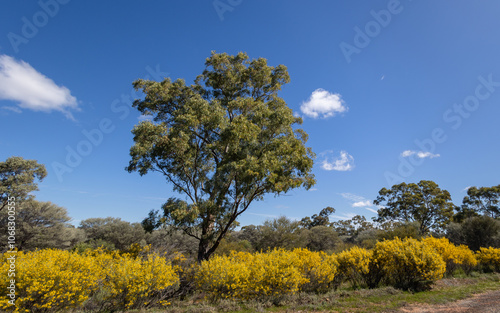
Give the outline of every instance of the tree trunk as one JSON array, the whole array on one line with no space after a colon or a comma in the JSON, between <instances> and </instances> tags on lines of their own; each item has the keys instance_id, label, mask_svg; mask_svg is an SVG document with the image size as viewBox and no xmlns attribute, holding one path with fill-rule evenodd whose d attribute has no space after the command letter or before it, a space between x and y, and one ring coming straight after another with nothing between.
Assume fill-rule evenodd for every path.
<instances>
[{"instance_id":1,"label":"tree trunk","mask_svg":"<svg viewBox=\"0 0 500 313\"><path fill-rule=\"evenodd\" d=\"M209 256L208 253L209 247L208 249L209 244L208 240L202 237L199 243L198 254L198 259L197 257L198 263L200 263L204 260L208 260Z\"/></svg>"}]
</instances>

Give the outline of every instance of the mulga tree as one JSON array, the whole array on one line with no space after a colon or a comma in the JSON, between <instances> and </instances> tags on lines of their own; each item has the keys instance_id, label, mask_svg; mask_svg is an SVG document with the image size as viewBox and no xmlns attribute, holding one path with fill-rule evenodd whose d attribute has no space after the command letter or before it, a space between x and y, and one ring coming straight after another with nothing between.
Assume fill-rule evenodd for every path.
<instances>
[{"instance_id":1,"label":"mulga tree","mask_svg":"<svg viewBox=\"0 0 500 313\"><path fill-rule=\"evenodd\" d=\"M314 156L310 148L306 147L307 133L294 126L303 122L292 111L278 94L284 84L290 81L285 65L268 66L265 58L250 60L244 52L233 55L213 53L205 62L206 68L196 79L194 84L188 85L181 78L174 81L167 78L160 82L140 79L134 82L134 89L143 91L145 98L134 101L134 105L142 114L152 117L133 128L134 144L130 151L131 159L127 168L129 172L138 171L141 176L149 172L160 172L183 198L171 199L163 206L166 223L176 227L198 240L198 261L207 260L214 253L221 241L240 215L247 210L253 201L260 200L267 194L279 195L297 187L310 188L316 181L311 173Z\"/></svg>"}]
</instances>

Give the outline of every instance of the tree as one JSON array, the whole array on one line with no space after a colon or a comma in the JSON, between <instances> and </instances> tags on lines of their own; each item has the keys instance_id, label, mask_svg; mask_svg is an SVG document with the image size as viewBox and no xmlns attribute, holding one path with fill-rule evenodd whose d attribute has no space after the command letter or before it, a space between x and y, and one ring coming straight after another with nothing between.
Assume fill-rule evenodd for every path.
<instances>
[{"instance_id":1,"label":"tree","mask_svg":"<svg viewBox=\"0 0 500 313\"><path fill-rule=\"evenodd\" d=\"M146 238L144 228L138 223L130 223L126 221L123 221L119 218L108 217L106 218L91 218L81 221L79 228L86 232L87 241L103 241L112 244L117 249L122 251L128 249L131 244L138 243L136 244L145 243Z\"/></svg>"},{"instance_id":2,"label":"tree","mask_svg":"<svg viewBox=\"0 0 500 313\"><path fill-rule=\"evenodd\" d=\"M155 230L159 228L163 223L163 220L158 210L151 210L148 215L141 223L142 226L146 232L151 233Z\"/></svg>"},{"instance_id":3,"label":"tree","mask_svg":"<svg viewBox=\"0 0 500 313\"><path fill-rule=\"evenodd\" d=\"M335 209L332 207L327 207L323 209L322 209L319 214L315 214L310 217L306 217L301 220L301 226L307 229L311 229L312 227L319 226L327 226L330 224L329 219L329 215L335 213Z\"/></svg>"},{"instance_id":4,"label":"tree","mask_svg":"<svg viewBox=\"0 0 500 313\"><path fill-rule=\"evenodd\" d=\"M180 253L187 257L191 260L195 260L197 256L197 245L198 243L195 238L189 236L180 230L172 229L170 226L165 228L161 228L153 231L150 236L147 237L147 243L151 245L151 249L161 254L169 255L173 255L176 253Z\"/></svg>"},{"instance_id":5,"label":"tree","mask_svg":"<svg viewBox=\"0 0 500 313\"><path fill-rule=\"evenodd\" d=\"M141 176L149 172L161 172L173 186L173 190L187 197L183 199L171 199L164 205L167 223L182 230L199 241L198 261L208 259L240 215L247 210L252 202L260 200L267 194L279 195L297 187L310 188L316 181L311 173L314 155L311 149L305 146L308 134L294 127L302 122L301 118L294 117L292 111L277 93L290 78L284 65L271 67L263 57L250 61L244 52L234 56L213 53L206 61L206 68L192 86L179 79L173 82L168 77L161 82L138 80L134 82L134 89L143 91L145 99L134 101L134 105L142 114L152 116L152 121L144 121L134 127L133 131L135 143L130 150L131 160L127 168L129 172L138 171Z\"/></svg>"},{"instance_id":6,"label":"tree","mask_svg":"<svg viewBox=\"0 0 500 313\"><path fill-rule=\"evenodd\" d=\"M476 216L465 219L461 224L455 223L451 223L447 228L446 237L455 244L466 244L471 250L476 251L481 247L487 247L491 246L496 247L500 247L500 221L488 216Z\"/></svg>"},{"instance_id":7,"label":"tree","mask_svg":"<svg viewBox=\"0 0 500 313\"><path fill-rule=\"evenodd\" d=\"M300 222L291 220L285 216L283 216L270 220L266 220L262 225L258 227L259 233L259 239L255 247L257 251L262 250L266 250L276 248L282 248L289 249L305 247L307 244L307 234L303 232L300 226Z\"/></svg>"},{"instance_id":8,"label":"tree","mask_svg":"<svg viewBox=\"0 0 500 313\"><path fill-rule=\"evenodd\" d=\"M467 208L469 210L487 215L493 218L500 218L500 185L489 187L470 187L467 191L467 196L463 200L463 209L467 212Z\"/></svg>"},{"instance_id":9,"label":"tree","mask_svg":"<svg viewBox=\"0 0 500 313\"><path fill-rule=\"evenodd\" d=\"M337 233L330 227L326 226L315 226L311 228L303 230L307 239L306 248L313 251L327 251L332 250L338 245L340 240Z\"/></svg>"},{"instance_id":10,"label":"tree","mask_svg":"<svg viewBox=\"0 0 500 313\"><path fill-rule=\"evenodd\" d=\"M384 206L378 210L378 216L375 221L381 223L388 221L401 222L406 224L416 222L419 224L419 231L422 236L433 230L441 230L446 224L450 222L455 206L451 201L451 197L448 191L440 189L435 182L422 180L418 184L412 183L408 184L402 183L398 185L394 185L391 189L384 188L379 191L379 195L373 204Z\"/></svg>"},{"instance_id":11,"label":"tree","mask_svg":"<svg viewBox=\"0 0 500 313\"><path fill-rule=\"evenodd\" d=\"M61 249L68 248L81 238L81 234L76 231L73 226L68 223L71 219L67 214L67 210L50 202L42 202L34 200L28 200L16 207L16 222L15 246L20 250L30 250L48 248L56 248ZM0 212L0 240L2 244L7 244L8 215L6 211Z\"/></svg>"},{"instance_id":12,"label":"tree","mask_svg":"<svg viewBox=\"0 0 500 313\"><path fill-rule=\"evenodd\" d=\"M38 190L37 183L35 183L35 178L41 181L46 177L47 173L44 165L38 164L36 160L26 160L21 157L14 156L9 158L4 162L0 162L0 212L7 205L9 197L16 197L16 203L33 198L33 196L28 193Z\"/></svg>"},{"instance_id":13,"label":"tree","mask_svg":"<svg viewBox=\"0 0 500 313\"><path fill-rule=\"evenodd\" d=\"M332 223L332 226L339 235L342 236L352 242L354 239L360 232L373 228L372 224L370 222L366 221L366 217L360 215L356 215L350 219L344 220L340 220Z\"/></svg>"}]
</instances>

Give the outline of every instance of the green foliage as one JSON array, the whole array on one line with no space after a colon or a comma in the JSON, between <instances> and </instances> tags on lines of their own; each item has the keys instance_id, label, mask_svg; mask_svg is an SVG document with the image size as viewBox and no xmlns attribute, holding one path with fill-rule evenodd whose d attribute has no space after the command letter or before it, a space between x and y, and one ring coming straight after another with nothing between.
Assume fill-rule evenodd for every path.
<instances>
[{"instance_id":1,"label":"green foliage","mask_svg":"<svg viewBox=\"0 0 500 313\"><path fill-rule=\"evenodd\" d=\"M34 200L27 200L16 207L16 247L20 250L31 250L47 248L56 248L61 249L68 248L77 242L83 239L83 234L68 223L70 219L65 208L56 205L50 202L41 202ZM0 246L2 251L6 249L8 230L8 217L6 209L0 213Z\"/></svg>"},{"instance_id":2,"label":"green foliage","mask_svg":"<svg viewBox=\"0 0 500 313\"><path fill-rule=\"evenodd\" d=\"M381 223L387 221L393 221L406 223L419 222L419 231L421 235L427 234L431 231L441 231L445 225L450 222L455 206L451 201L451 197L448 191L440 189L435 182L422 180L418 184L412 183L408 184L402 183L398 185L394 185L391 189L384 188L379 191L379 195L373 204L384 206L378 210L378 217L375 221Z\"/></svg>"},{"instance_id":3,"label":"green foliage","mask_svg":"<svg viewBox=\"0 0 500 313\"><path fill-rule=\"evenodd\" d=\"M307 243L304 247L312 251L332 251L339 244L340 240L337 233L331 227L325 226L315 226L310 229L302 231Z\"/></svg>"},{"instance_id":4,"label":"green foliage","mask_svg":"<svg viewBox=\"0 0 500 313\"><path fill-rule=\"evenodd\" d=\"M356 215L350 219L342 220L337 221L332 223L332 226L339 235L346 241L351 242L355 242L356 238L360 233L368 230L373 229L372 223L368 222L365 217L360 215Z\"/></svg>"},{"instance_id":5,"label":"green foliage","mask_svg":"<svg viewBox=\"0 0 500 313\"><path fill-rule=\"evenodd\" d=\"M489 187L470 187L467 191L467 196L463 200L463 205L466 211L468 209L474 212L481 213L489 216L493 218L500 218L500 185Z\"/></svg>"},{"instance_id":6,"label":"green foliage","mask_svg":"<svg viewBox=\"0 0 500 313\"><path fill-rule=\"evenodd\" d=\"M19 203L25 200L34 198L29 193L38 189L35 179L43 180L47 174L47 172L44 165L38 164L36 160L26 160L21 157L16 157L14 156L9 158L4 162L0 162L0 211L7 205L9 197L16 197L16 203Z\"/></svg>"},{"instance_id":7,"label":"green foliage","mask_svg":"<svg viewBox=\"0 0 500 313\"><path fill-rule=\"evenodd\" d=\"M284 216L271 220L266 220L262 226L258 227L259 239L256 244L255 247L257 251L278 248L290 249L304 247L307 243L307 238L302 234L302 230L300 227L300 222L296 221L292 221Z\"/></svg>"},{"instance_id":8,"label":"green foliage","mask_svg":"<svg viewBox=\"0 0 500 313\"><path fill-rule=\"evenodd\" d=\"M220 255L229 255L232 251L239 252L254 252L254 250L250 242L246 240L237 240L234 238L232 238L231 234L227 236L221 241L221 242L215 254Z\"/></svg>"},{"instance_id":9,"label":"green foliage","mask_svg":"<svg viewBox=\"0 0 500 313\"><path fill-rule=\"evenodd\" d=\"M198 241L194 238L186 234L182 231L168 227L166 228L161 228L152 232L150 236L147 236L146 242L151 245L151 249L161 254L172 255L176 253L180 253L184 255L190 259L196 259L197 255L197 247Z\"/></svg>"},{"instance_id":10,"label":"green foliage","mask_svg":"<svg viewBox=\"0 0 500 313\"><path fill-rule=\"evenodd\" d=\"M142 226L146 232L151 233L153 232L153 230L157 229L163 224L164 220L160 214L158 210L151 210L148 215L141 223Z\"/></svg>"},{"instance_id":11,"label":"green foliage","mask_svg":"<svg viewBox=\"0 0 500 313\"><path fill-rule=\"evenodd\" d=\"M145 232L140 223L130 223L117 218L108 217L106 218L92 218L81 221L79 228L84 231L88 240L91 241L101 240L113 245L117 250L126 250L132 243L141 243L145 244ZM111 245L105 245L109 247Z\"/></svg>"},{"instance_id":12,"label":"green foliage","mask_svg":"<svg viewBox=\"0 0 500 313\"><path fill-rule=\"evenodd\" d=\"M500 221L487 216L479 216L466 219L461 226L461 232L464 242L470 249L474 251L478 251L482 247L490 247L488 246L500 247Z\"/></svg>"},{"instance_id":13,"label":"green foliage","mask_svg":"<svg viewBox=\"0 0 500 313\"><path fill-rule=\"evenodd\" d=\"M164 207L168 223L184 230L199 241L199 260L208 259L232 225L254 200L261 200L265 194L271 193L277 195L302 186L309 188L315 183L314 177L311 173L314 153L305 146L307 135L300 129L294 129L302 120L293 116L292 111L277 93L289 79L286 67L282 65L271 67L263 57L249 62L247 54L240 53L235 56L213 53L205 62L206 68L192 86L179 79L173 82L168 78L161 82L138 80L134 82L134 89L143 91L145 98L134 102L134 106L143 114L153 116L152 121L144 121L134 127L133 132L135 145L130 149L131 160L127 168L129 172L136 171L143 175L151 171L161 172L173 186L174 190L187 196L189 202L172 200Z\"/></svg>"},{"instance_id":14,"label":"green foliage","mask_svg":"<svg viewBox=\"0 0 500 313\"><path fill-rule=\"evenodd\" d=\"M322 209L319 214L315 214L310 217L306 217L301 220L301 227L308 229L311 229L312 227L321 226L330 226L329 215L335 213L335 209L332 207L327 207L323 209Z\"/></svg>"},{"instance_id":15,"label":"green foliage","mask_svg":"<svg viewBox=\"0 0 500 313\"><path fill-rule=\"evenodd\" d=\"M419 222L407 223L402 223L398 222L394 223L390 222L389 223L385 223L379 228L381 228L377 234L378 240L392 240L396 238L409 238L420 239L422 236L419 229Z\"/></svg>"}]
</instances>

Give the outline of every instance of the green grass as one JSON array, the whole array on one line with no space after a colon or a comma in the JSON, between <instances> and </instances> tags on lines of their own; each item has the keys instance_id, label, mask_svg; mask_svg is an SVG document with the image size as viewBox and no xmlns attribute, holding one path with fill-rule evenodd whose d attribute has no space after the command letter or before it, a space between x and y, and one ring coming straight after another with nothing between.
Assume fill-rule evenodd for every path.
<instances>
[{"instance_id":1,"label":"green grass","mask_svg":"<svg viewBox=\"0 0 500 313\"><path fill-rule=\"evenodd\" d=\"M346 287L321 295L303 293L282 297L278 299L272 299L257 301L247 301L243 302L231 300L222 300L215 303L211 303L203 299L202 295L196 295L184 300L174 300L171 305L163 309L132 310L127 313L177 313L236 312L240 313L255 312L362 312L393 312L406 305L419 303L436 304L442 304L459 300L476 294L494 290L500 290L500 274L480 274L474 273L470 276L465 277L461 274L459 277L442 279L434 284L431 290L415 293L395 289L391 287L385 287L374 289L367 289L353 290Z\"/></svg>"}]
</instances>

